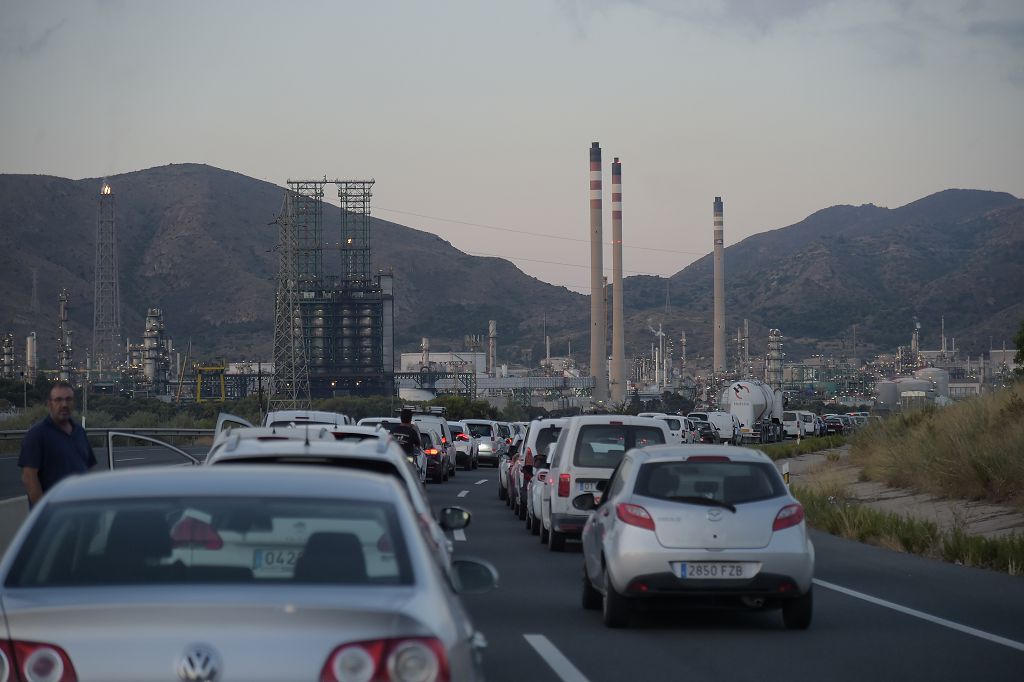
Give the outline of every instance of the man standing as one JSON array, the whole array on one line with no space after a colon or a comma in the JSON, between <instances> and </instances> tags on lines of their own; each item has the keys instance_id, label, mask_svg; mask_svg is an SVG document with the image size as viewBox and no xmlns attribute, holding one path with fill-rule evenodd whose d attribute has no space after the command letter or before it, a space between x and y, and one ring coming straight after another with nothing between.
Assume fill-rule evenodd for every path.
<instances>
[{"instance_id":1,"label":"man standing","mask_svg":"<svg viewBox=\"0 0 1024 682\"><path fill-rule=\"evenodd\" d=\"M422 441L418 427L412 422L412 411L407 408L403 408L400 413L400 424L392 428L391 434L395 441L399 443L403 448L407 455L413 455L416 448L422 448Z\"/></svg>"},{"instance_id":2,"label":"man standing","mask_svg":"<svg viewBox=\"0 0 1024 682\"><path fill-rule=\"evenodd\" d=\"M52 385L46 403L50 414L31 428L23 439L18 465L22 468L22 480L27 492L30 509L51 488L68 475L84 473L96 465L97 461L83 427L71 420L74 398L73 388L67 382L59 381Z\"/></svg>"}]
</instances>

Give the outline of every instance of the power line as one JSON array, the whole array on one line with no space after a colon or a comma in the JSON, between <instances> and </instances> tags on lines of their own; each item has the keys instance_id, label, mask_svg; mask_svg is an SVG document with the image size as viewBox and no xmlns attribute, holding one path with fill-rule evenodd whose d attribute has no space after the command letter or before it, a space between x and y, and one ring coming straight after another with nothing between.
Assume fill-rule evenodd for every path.
<instances>
[{"instance_id":1,"label":"power line","mask_svg":"<svg viewBox=\"0 0 1024 682\"><path fill-rule=\"evenodd\" d=\"M589 243L588 239L568 237L495 226L472 222L433 216L404 210L378 207L374 210L391 212L444 222L505 232L581 243ZM627 249L650 251L662 253L673 253L685 255L704 256L708 252L698 252L670 249L659 247L648 247L628 245L624 243L622 248ZM604 245L611 245L611 242L605 242Z\"/></svg>"}]
</instances>

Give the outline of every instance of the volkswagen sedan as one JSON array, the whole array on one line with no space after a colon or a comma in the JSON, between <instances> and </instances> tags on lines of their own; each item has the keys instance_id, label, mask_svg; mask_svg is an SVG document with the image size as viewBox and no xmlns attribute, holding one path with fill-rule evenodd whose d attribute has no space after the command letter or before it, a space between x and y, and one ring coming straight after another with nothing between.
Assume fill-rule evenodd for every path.
<instances>
[{"instance_id":1,"label":"volkswagen sedan","mask_svg":"<svg viewBox=\"0 0 1024 682\"><path fill-rule=\"evenodd\" d=\"M481 678L479 637L455 593L491 587L497 578L489 564L458 560L447 574L425 543L416 514L395 478L378 474L313 467L240 466L178 469L140 469L68 479L50 491L26 520L0 564L0 602L6 631L0 645L0 679L125 682L164 680L238 681L323 680L472 680ZM469 514L453 506L442 511L449 529L468 524Z\"/></svg>"}]
</instances>

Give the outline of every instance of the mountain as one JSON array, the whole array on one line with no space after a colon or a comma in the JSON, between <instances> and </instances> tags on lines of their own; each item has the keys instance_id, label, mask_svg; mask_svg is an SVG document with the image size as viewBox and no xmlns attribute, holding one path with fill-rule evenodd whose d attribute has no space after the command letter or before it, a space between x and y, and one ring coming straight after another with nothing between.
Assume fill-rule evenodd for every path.
<instances>
[{"instance_id":1,"label":"mountain","mask_svg":"<svg viewBox=\"0 0 1024 682\"><path fill-rule=\"evenodd\" d=\"M745 317L750 322L751 353L763 353L769 327L782 329L790 358L810 353L850 351L855 324L858 354L887 351L909 342L915 316L922 324L922 346L938 347L939 319L945 315L947 335L975 355L1012 337L1024 313L1024 202L1005 193L948 189L894 210L873 206L836 206L818 211L798 224L754 235L725 249L727 327L732 338ZM282 187L205 165L176 164L105 178L115 192L123 331L135 343L141 338L147 307L161 307L168 332L181 350L191 337L196 358L268 359L273 335L273 288L277 226L272 223L281 209ZM435 235L371 217L373 267L395 274L397 347L403 351L417 350L421 337L430 337L432 351L461 350L464 334L486 334L488 319L498 320L500 362L541 358L545 328L557 349L570 341L584 359L589 349L589 297L531 278L505 259L468 256ZM99 179L71 180L46 176L0 175L0 334L14 332L19 363L25 334L34 330L40 335L40 362L54 364L57 298L61 287L69 289L77 358L91 344L94 247ZM686 331L689 359L710 356L712 316L712 260L709 254L669 278L631 277L624 281L627 354L645 354L659 324L673 340ZM340 222L340 208L324 205L325 234ZM37 271L37 311L32 310L32 270Z\"/></svg>"},{"instance_id":2,"label":"mountain","mask_svg":"<svg viewBox=\"0 0 1024 682\"><path fill-rule=\"evenodd\" d=\"M272 224L282 207L282 187L204 165L176 164L100 179L70 180L48 176L0 175L0 334L15 333L17 356L23 355L23 337L34 329L40 337L39 361L53 365L56 350L58 293L65 287L71 294L71 319L77 357L91 344L94 255L98 194L104 181L111 185L115 198L123 334L136 343L141 339L147 307L162 308L167 331L181 351L191 337L196 358L270 358L273 338L273 291L276 266L277 225ZM397 345L404 350L415 350L423 336L431 337L433 350L460 350L465 334L486 334L489 319L496 319L502 342L540 331L544 310L560 310L560 317L549 325L554 333L587 326L588 298L529 276L504 259L470 257L435 235L371 217L372 268L395 272ZM324 234L340 223L340 208L324 204ZM32 311L32 270L37 270L37 311Z\"/></svg>"}]
</instances>

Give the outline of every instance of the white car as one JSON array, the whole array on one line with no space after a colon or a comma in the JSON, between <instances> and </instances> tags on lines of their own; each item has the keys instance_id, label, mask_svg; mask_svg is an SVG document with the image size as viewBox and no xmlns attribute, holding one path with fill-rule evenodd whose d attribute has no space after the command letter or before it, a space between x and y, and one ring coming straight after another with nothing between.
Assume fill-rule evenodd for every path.
<instances>
[{"instance_id":1,"label":"white car","mask_svg":"<svg viewBox=\"0 0 1024 682\"><path fill-rule=\"evenodd\" d=\"M532 529L533 523L540 518L532 512L529 489L537 470L535 465L538 456L545 455L556 441L565 423L565 418L535 420L529 424L517 463L511 470L511 480L509 489L518 492L518 499L513 501L513 507L520 519L524 520L528 529Z\"/></svg>"},{"instance_id":2,"label":"white car","mask_svg":"<svg viewBox=\"0 0 1024 682\"><path fill-rule=\"evenodd\" d=\"M490 463L493 467L498 467L501 455L507 451L504 439L499 437L498 423L493 420L471 419L464 419L462 422L470 434L476 439L478 450L478 458L481 463Z\"/></svg>"},{"instance_id":3,"label":"white car","mask_svg":"<svg viewBox=\"0 0 1024 682\"><path fill-rule=\"evenodd\" d=\"M312 426L337 426L353 424L353 420L346 415L333 412L309 410L285 410L281 411L270 411L265 416L263 425L268 427L293 426L307 425Z\"/></svg>"},{"instance_id":4,"label":"white car","mask_svg":"<svg viewBox=\"0 0 1024 682\"><path fill-rule=\"evenodd\" d=\"M572 500L583 493L599 494L599 485L607 480L626 452L632 448L666 444L670 438L667 424L659 419L619 415L587 415L568 418L558 439L547 478L553 488L547 505L542 508L542 541L547 540L550 551L563 551L566 538L579 538L589 513L573 507Z\"/></svg>"}]
</instances>

